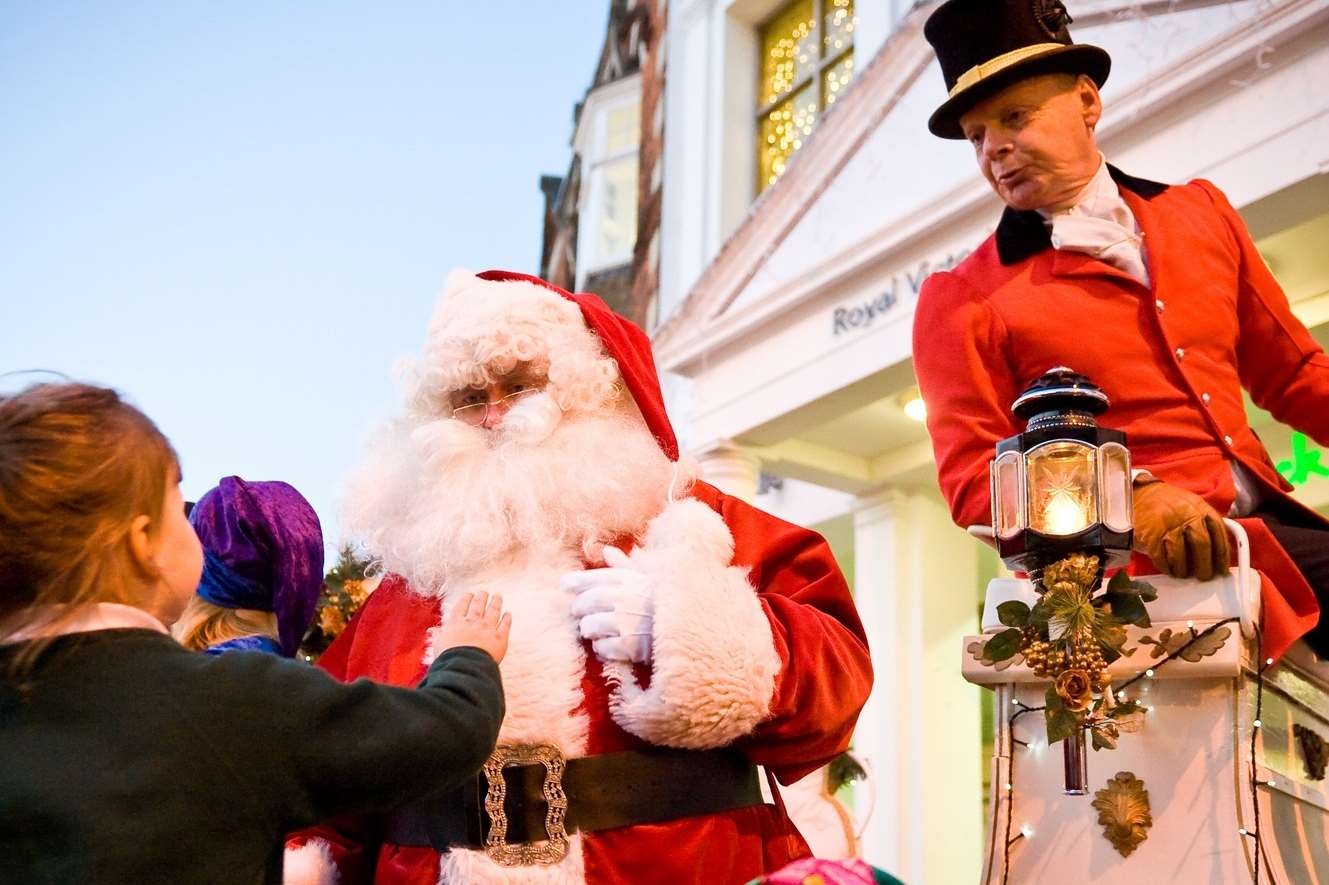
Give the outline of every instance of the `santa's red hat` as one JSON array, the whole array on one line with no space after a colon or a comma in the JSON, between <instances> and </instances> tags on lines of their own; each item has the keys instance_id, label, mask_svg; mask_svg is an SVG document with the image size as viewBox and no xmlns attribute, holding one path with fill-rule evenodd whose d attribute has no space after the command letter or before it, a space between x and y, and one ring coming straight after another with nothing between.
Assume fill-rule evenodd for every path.
<instances>
[{"instance_id":1,"label":"santa's red hat","mask_svg":"<svg viewBox=\"0 0 1329 885\"><path fill-rule=\"evenodd\" d=\"M559 387L569 374L580 375L583 383L600 373L600 368L574 353L560 363L561 351L591 350L604 366L615 366L617 378L605 379L609 384L621 379L658 444L670 460L679 460L677 439L668 419L648 336L640 327L612 311L598 296L588 293L571 293L533 275L500 270L489 270L473 276L459 271L450 278L446 293L430 325L430 341L426 348L425 388L441 393L472 383L483 383L492 365L544 354L550 362L550 387Z\"/></svg>"}]
</instances>

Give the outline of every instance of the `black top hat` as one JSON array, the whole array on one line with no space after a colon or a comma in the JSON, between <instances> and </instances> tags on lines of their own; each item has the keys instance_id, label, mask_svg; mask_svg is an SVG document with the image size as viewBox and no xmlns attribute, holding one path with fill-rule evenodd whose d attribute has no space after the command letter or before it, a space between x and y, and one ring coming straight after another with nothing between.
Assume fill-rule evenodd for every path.
<instances>
[{"instance_id":1,"label":"black top hat","mask_svg":"<svg viewBox=\"0 0 1329 885\"><path fill-rule=\"evenodd\" d=\"M959 118L976 103L1025 78L1043 73L1086 73L1100 88L1109 74L1111 59L1100 47L1073 44L1067 26L1072 20L1061 0L948 0L929 17L923 31L939 59L949 98L930 116L929 131L942 138L963 139Z\"/></svg>"}]
</instances>

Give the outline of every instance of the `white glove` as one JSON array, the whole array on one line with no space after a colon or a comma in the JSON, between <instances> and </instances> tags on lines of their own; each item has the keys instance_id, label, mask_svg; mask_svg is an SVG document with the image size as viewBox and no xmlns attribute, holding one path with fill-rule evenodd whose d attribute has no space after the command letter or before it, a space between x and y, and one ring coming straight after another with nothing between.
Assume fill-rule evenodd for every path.
<instances>
[{"instance_id":1,"label":"white glove","mask_svg":"<svg viewBox=\"0 0 1329 885\"><path fill-rule=\"evenodd\" d=\"M581 637L590 641L597 656L603 661L620 661L649 664L652 656L654 589L651 579L644 573L631 567L628 556L616 548L608 546L603 550L607 568L592 569L565 574L560 581L561 589L577 593L572 603L571 612L579 621L578 627Z\"/></svg>"}]
</instances>

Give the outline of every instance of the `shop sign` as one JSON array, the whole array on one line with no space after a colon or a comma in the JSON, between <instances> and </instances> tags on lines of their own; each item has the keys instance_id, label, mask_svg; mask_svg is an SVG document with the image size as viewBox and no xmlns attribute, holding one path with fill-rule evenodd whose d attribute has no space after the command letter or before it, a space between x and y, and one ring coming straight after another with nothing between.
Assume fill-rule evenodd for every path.
<instances>
[{"instance_id":1,"label":"shop sign","mask_svg":"<svg viewBox=\"0 0 1329 885\"><path fill-rule=\"evenodd\" d=\"M916 298L923 283L932 273L952 268L962 261L972 250L963 249L937 258L921 261L913 270L894 275L885 289L875 297L859 304L835 307L832 313L832 335L864 330L870 327L879 319L890 313L900 303L901 295L912 300Z\"/></svg>"},{"instance_id":2,"label":"shop sign","mask_svg":"<svg viewBox=\"0 0 1329 885\"><path fill-rule=\"evenodd\" d=\"M1276 468L1293 486L1302 486L1313 476L1329 477L1329 465L1320 463L1324 450L1311 446L1307 435L1294 431L1291 436L1291 459L1277 462Z\"/></svg>"}]
</instances>

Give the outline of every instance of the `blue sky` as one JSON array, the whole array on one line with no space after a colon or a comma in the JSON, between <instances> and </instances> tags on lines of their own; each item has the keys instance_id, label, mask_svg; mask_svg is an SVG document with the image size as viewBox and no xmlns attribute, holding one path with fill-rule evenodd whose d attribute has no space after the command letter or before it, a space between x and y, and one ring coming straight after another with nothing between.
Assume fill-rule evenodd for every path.
<instances>
[{"instance_id":1,"label":"blue sky","mask_svg":"<svg viewBox=\"0 0 1329 885\"><path fill-rule=\"evenodd\" d=\"M186 497L195 498L224 475L288 480L314 502L332 544L340 481L357 456L365 430L396 404L390 366L419 347L433 302L450 268L538 270L542 204L538 176L567 170L573 108L591 81L610 0L449 2L431 3L0 3L0 373L41 367L120 388L160 424L183 457Z\"/></svg>"}]
</instances>

